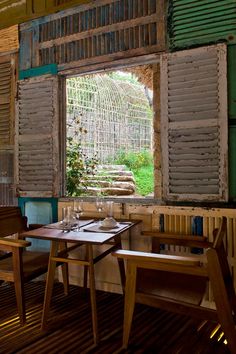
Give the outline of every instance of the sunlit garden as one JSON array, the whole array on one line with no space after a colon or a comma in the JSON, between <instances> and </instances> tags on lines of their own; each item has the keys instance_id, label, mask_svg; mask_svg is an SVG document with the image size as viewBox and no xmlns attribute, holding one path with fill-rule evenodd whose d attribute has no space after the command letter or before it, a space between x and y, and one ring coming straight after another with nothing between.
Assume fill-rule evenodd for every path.
<instances>
[{"instance_id":1,"label":"sunlit garden","mask_svg":"<svg viewBox=\"0 0 236 354\"><path fill-rule=\"evenodd\" d=\"M152 92L139 82L133 74L121 72L113 72L108 74L84 76L68 79L67 83L67 196L93 195L134 196L145 196L152 195L154 187L152 141L152 124L153 118L152 103Z\"/></svg>"}]
</instances>

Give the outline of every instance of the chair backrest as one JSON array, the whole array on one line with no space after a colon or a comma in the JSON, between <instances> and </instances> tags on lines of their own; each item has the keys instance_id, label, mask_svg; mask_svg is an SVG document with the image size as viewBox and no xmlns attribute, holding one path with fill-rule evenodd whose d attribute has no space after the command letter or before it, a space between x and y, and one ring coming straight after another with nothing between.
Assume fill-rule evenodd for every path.
<instances>
[{"instance_id":1,"label":"chair backrest","mask_svg":"<svg viewBox=\"0 0 236 354\"><path fill-rule=\"evenodd\" d=\"M5 237L14 234L18 233L27 229L27 218L22 216L20 207L0 207L0 237Z\"/></svg>"},{"instance_id":2,"label":"chair backrest","mask_svg":"<svg viewBox=\"0 0 236 354\"><path fill-rule=\"evenodd\" d=\"M226 237L227 229L227 218L223 216L221 220L221 223L219 228L214 230L213 233L214 239L212 248L213 247L215 249L220 249L222 246L223 242Z\"/></svg>"},{"instance_id":3,"label":"chair backrest","mask_svg":"<svg viewBox=\"0 0 236 354\"><path fill-rule=\"evenodd\" d=\"M127 260L124 321L123 340L123 346L127 348L133 313L134 303L138 302L152 306L163 308L170 311L184 313L210 320L218 320L227 339L229 348L232 353L236 354L236 333L234 316L236 313L236 297L229 265L224 247L224 240L226 236L227 228L227 219L223 216L219 229L214 232L214 240L213 244L202 241L206 248L206 266L203 265L200 257L187 257L139 252L135 251L118 250L113 255ZM201 306L199 301L198 303L192 301L199 290L199 285L194 290L191 284L196 284L197 281L201 282L202 278L203 284L210 280L217 311ZM167 235L167 241L175 243L176 239ZM186 295L189 295L190 301L185 301ZM164 232L160 239L164 241ZM204 295L204 286L200 294ZM148 271L155 268L155 272Z\"/></svg>"},{"instance_id":4,"label":"chair backrest","mask_svg":"<svg viewBox=\"0 0 236 354\"><path fill-rule=\"evenodd\" d=\"M223 303L223 297L225 296L230 304L232 310L236 315L236 295L231 272L224 244L224 240L226 239L227 227L227 218L222 216L221 223L219 229L215 230L215 237L212 248L209 248L206 252L208 268L209 275L215 296L215 302ZM226 291L224 293L223 287ZM222 280L222 285L220 284ZM219 293L219 298L217 298Z\"/></svg>"}]
</instances>

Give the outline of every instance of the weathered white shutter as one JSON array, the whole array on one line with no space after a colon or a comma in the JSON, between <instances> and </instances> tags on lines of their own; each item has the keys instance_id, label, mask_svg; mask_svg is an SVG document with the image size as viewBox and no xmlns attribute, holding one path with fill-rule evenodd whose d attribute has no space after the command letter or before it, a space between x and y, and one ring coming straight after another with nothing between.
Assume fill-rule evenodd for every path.
<instances>
[{"instance_id":1,"label":"weathered white shutter","mask_svg":"<svg viewBox=\"0 0 236 354\"><path fill-rule=\"evenodd\" d=\"M14 108L15 96L16 74L16 54L12 54L8 55L0 56L0 205L12 205L17 203L15 196L13 163L14 159L14 145L13 126Z\"/></svg>"},{"instance_id":2,"label":"weathered white shutter","mask_svg":"<svg viewBox=\"0 0 236 354\"><path fill-rule=\"evenodd\" d=\"M59 92L58 85L59 87L58 77L45 75L37 78L32 78L19 82L18 87L18 105L17 136L18 158L17 157L18 171L17 181L18 185L18 192L20 196L43 197L59 196L60 186L59 155L59 101L58 96Z\"/></svg>"},{"instance_id":3,"label":"weathered white shutter","mask_svg":"<svg viewBox=\"0 0 236 354\"><path fill-rule=\"evenodd\" d=\"M227 201L228 197L227 158L228 153L227 140L227 74L226 45L221 44L212 46L204 47L168 54L162 54L161 59L161 127L163 166L163 195L165 200Z\"/></svg>"},{"instance_id":4,"label":"weathered white shutter","mask_svg":"<svg viewBox=\"0 0 236 354\"><path fill-rule=\"evenodd\" d=\"M4 148L8 145L13 145L13 128L12 130L13 122L13 117L14 113L13 108L15 85L15 55L8 55L0 57L0 148Z\"/></svg>"}]
</instances>

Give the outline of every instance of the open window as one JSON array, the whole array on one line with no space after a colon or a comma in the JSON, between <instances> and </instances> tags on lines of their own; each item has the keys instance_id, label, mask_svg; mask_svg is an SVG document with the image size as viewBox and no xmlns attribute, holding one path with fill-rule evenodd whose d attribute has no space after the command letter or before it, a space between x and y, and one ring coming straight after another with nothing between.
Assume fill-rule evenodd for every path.
<instances>
[{"instance_id":1,"label":"open window","mask_svg":"<svg viewBox=\"0 0 236 354\"><path fill-rule=\"evenodd\" d=\"M100 194L110 196L134 197L153 196L154 187L153 142L153 72L151 64L102 73L67 78L67 190L67 194L71 196L77 196L81 195L92 196Z\"/></svg>"}]
</instances>

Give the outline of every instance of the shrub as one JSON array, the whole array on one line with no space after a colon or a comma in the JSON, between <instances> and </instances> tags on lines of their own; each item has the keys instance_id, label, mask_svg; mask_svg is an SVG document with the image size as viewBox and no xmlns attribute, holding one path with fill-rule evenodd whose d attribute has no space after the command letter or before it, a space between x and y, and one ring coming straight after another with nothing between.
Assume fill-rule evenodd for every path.
<instances>
[{"instance_id":1,"label":"shrub","mask_svg":"<svg viewBox=\"0 0 236 354\"><path fill-rule=\"evenodd\" d=\"M154 180L153 161L153 157L150 151L146 150L143 150L137 153L133 152L128 152L122 151L118 153L117 157L113 163L118 164L126 165L128 169L132 171L134 175L137 190L138 194L144 196L153 192L154 188Z\"/></svg>"},{"instance_id":2,"label":"shrub","mask_svg":"<svg viewBox=\"0 0 236 354\"><path fill-rule=\"evenodd\" d=\"M96 171L98 163L98 160L96 156L90 158L85 155L82 150L81 143L77 141L74 141L70 136L67 140L66 162L67 168L67 194L70 196L77 196L81 195L89 184L89 176L94 175Z\"/></svg>"},{"instance_id":3,"label":"shrub","mask_svg":"<svg viewBox=\"0 0 236 354\"><path fill-rule=\"evenodd\" d=\"M153 164L153 157L149 150L142 150L139 152L130 152L120 151L115 159L114 163L117 164L123 164L127 166L130 170L137 170L141 168L141 167L148 166Z\"/></svg>"}]
</instances>

